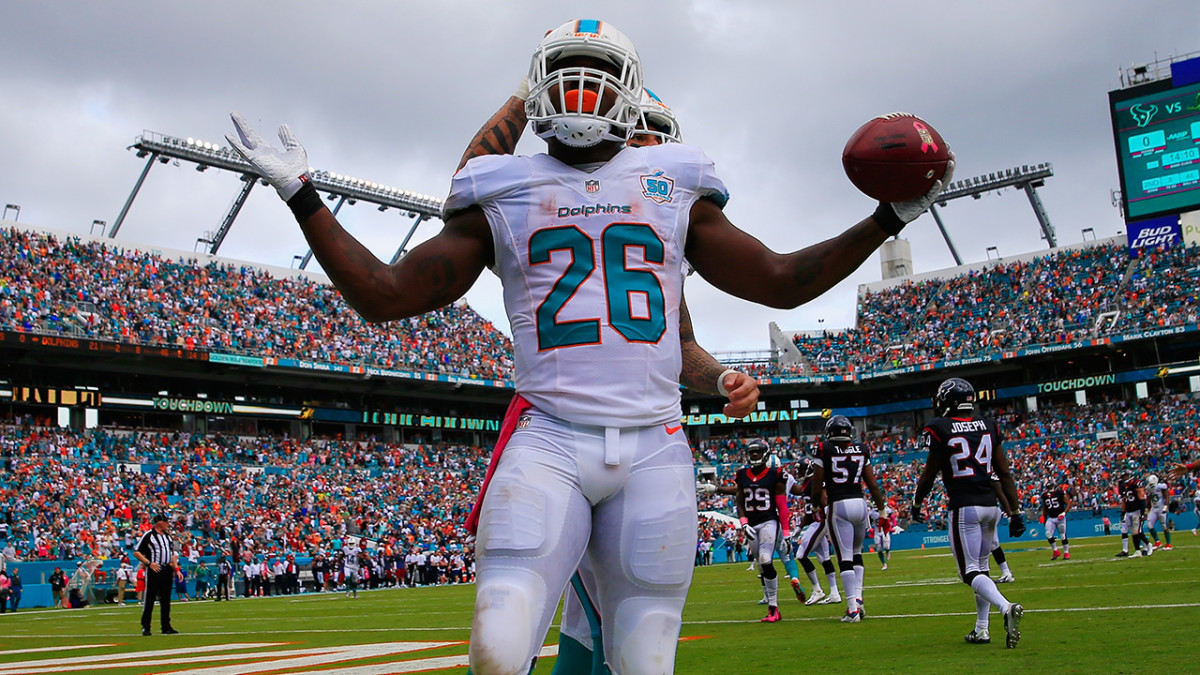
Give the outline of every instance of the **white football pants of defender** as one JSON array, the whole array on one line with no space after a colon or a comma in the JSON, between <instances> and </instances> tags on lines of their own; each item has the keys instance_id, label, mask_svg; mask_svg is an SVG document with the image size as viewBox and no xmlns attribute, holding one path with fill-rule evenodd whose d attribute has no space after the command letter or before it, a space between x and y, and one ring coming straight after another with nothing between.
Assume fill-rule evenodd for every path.
<instances>
[{"instance_id":1,"label":"white football pants of defender","mask_svg":"<svg viewBox=\"0 0 1200 675\"><path fill-rule=\"evenodd\" d=\"M1058 516L1047 519L1045 525L1045 535L1048 540L1054 539L1056 536L1065 540L1067 539L1067 519L1065 513Z\"/></svg>"},{"instance_id":2,"label":"white football pants of defender","mask_svg":"<svg viewBox=\"0 0 1200 675\"><path fill-rule=\"evenodd\" d=\"M1128 537L1134 535L1142 534L1142 521L1140 512L1129 512L1123 514L1121 526L1121 533L1123 537Z\"/></svg>"},{"instance_id":3,"label":"white football pants of defender","mask_svg":"<svg viewBox=\"0 0 1200 675\"><path fill-rule=\"evenodd\" d=\"M869 508L864 498L851 498L832 502L828 507L829 533L834 552L837 558L848 610L853 612L858 610L858 603L862 601L862 589L865 570L861 555L868 523Z\"/></svg>"},{"instance_id":4,"label":"white football pants of defender","mask_svg":"<svg viewBox=\"0 0 1200 675\"><path fill-rule=\"evenodd\" d=\"M543 642L561 594L586 552L596 579L596 602L601 615L606 660L616 674L672 674L683 606L693 571L697 516L691 451L682 433L668 434L663 426L619 429L573 424L530 409L528 426L514 432L498 463L482 505L477 543L477 589L469 652L471 671L477 675L525 675Z\"/></svg>"},{"instance_id":5,"label":"white football pants of defender","mask_svg":"<svg viewBox=\"0 0 1200 675\"><path fill-rule=\"evenodd\" d=\"M997 526L1002 512L998 506L963 506L951 510L949 529L951 548L960 578L972 587L975 594L977 614L976 628L986 630L990 607L995 606L1002 612L1006 612L1011 604L988 575L991 552L998 546Z\"/></svg>"},{"instance_id":6,"label":"white football pants of defender","mask_svg":"<svg viewBox=\"0 0 1200 675\"><path fill-rule=\"evenodd\" d=\"M802 530L796 557L802 558L814 553L819 563L829 559L829 543L827 537L826 520L812 522Z\"/></svg>"},{"instance_id":7,"label":"white football pants of defender","mask_svg":"<svg viewBox=\"0 0 1200 675\"><path fill-rule=\"evenodd\" d=\"M753 526L756 532L756 538L750 544L750 558L756 562L763 577L763 589L768 605L774 607L778 607L778 575L776 571L770 579L766 577L768 566L773 565L774 556L779 529L779 520L769 520Z\"/></svg>"},{"instance_id":8,"label":"white football pants of defender","mask_svg":"<svg viewBox=\"0 0 1200 675\"><path fill-rule=\"evenodd\" d=\"M759 565L760 569L773 562L780 522L776 520L770 520L753 526L757 535L754 541L750 543L750 557Z\"/></svg>"}]
</instances>

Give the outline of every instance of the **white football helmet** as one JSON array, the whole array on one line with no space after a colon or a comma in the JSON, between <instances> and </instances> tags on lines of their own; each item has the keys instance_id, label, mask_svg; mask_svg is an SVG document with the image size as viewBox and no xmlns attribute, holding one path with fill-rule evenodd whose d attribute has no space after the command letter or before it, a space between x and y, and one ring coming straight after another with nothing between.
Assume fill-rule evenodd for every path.
<instances>
[{"instance_id":1,"label":"white football helmet","mask_svg":"<svg viewBox=\"0 0 1200 675\"><path fill-rule=\"evenodd\" d=\"M677 119L671 109L665 105L657 95L647 88L643 88L640 106L641 117L635 135L649 135L659 137L663 143L669 142L682 143L682 139Z\"/></svg>"},{"instance_id":2,"label":"white football helmet","mask_svg":"<svg viewBox=\"0 0 1200 675\"><path fill-rule=\"evenodd\" d=\"M1148 485L1152 487L1156 486L1159 482L1158 476L1154 474L1147 475L1147 481Z\"/></svg>"},{"instance_id":3,"label":"white football helmet","mask_svg":"<svg viewBox=\"0 0 1200 675\"><path fill-rule=\"evenodd\" d=\"M626 142L632 134L640 118L640 100L642 89L642 67L635 47L630 39L613 26L597 20L571 20L548 33L534 52L528 76L530 89L526 105L526 113L535 133L543 139L555 138L567 146L590 147L604 141ZM574 67L555 69L555 62L563 57L590 56L610 64L613 72L589 67ZM606 109L600 94L606 90L616 93L616 101Z\"/></svg>"}]
</instances>

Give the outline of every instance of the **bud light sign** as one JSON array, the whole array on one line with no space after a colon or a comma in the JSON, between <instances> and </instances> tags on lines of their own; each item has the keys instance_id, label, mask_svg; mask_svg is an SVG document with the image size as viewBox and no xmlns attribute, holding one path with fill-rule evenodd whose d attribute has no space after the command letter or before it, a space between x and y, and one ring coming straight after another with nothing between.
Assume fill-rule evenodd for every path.
<instances>
[{"instance_id":1,"label":"bud light sign","mask_svg":"<svg viewBox=\"0 0 1200 675\"><path fill-rule=\"evenodd\" d=\"M1178 245L1181 240L1181 232L1178 215L1171 215L1159 218L1127 223L1129 251L1130 257L1138 257L1145 251L1168 249Z\"/></svg>"}]
</instances>

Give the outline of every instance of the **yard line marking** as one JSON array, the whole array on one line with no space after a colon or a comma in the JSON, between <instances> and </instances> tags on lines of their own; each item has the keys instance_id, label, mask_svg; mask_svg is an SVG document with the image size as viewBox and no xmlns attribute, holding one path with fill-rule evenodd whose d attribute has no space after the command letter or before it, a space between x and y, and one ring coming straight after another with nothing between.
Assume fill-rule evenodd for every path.
<instances>
[{"instance_id":1,"label":"yard line marking","mask_svg":"<svg viewBox=\"0 0 1200 675\"><path fill-rule=\"evenodd\" d=\"M1200 607L1200 603L1174 603L1172 604L1142 605L1091 607L1059 608L1024 608L1025 613L1088 612L1107 611L1124 611L1134 609L1164 609ZM969 612L953 612L887 615L877 614L871 614L869 619L895 619L928 618L959 616L975 616L975 611ZM699 621L683 621L684 625L730 624L757 623L760 619L746 619L715 620ZM788 621L834 621L840 618L836 616L822 616L820 617L809 617L789 618Z\"/></svg>"},{"instance_id":2,"label":"yard line marking","mask_svg":"<svg viewBox=\"0 0 1200 675\"><path fill-rule=\"evenodd\" d=\"M60 670L72 670L75 665L93 666L96 664L126 660L131 656L127 653L114 653L101 655L51 659L47 660L18 662L0 664L0 673L7 674L23 672L39 663L51 663L58 667L53 670L45 669L37 672L52 672ZM259 642L255 643L234 643L137 652L138 656L160 658L201 653L208 653L282 646L289 643L273 642ZM195 657L195 660L214 660L232 658L241 658L240 654L226 655L215 654L204 657ZM125 667L119 665L111 667Z\"/></svg>"},{"instance_id":3,"label":"yard line marking","mask_svg":"<svg viewBox=\"0 0 1200 675\"><path fill-rule=\"evenodd\" d=\"M111 647L118 646L118 643L110 643L108 644L67 645L7 650L0 650L0 656L7 655L42 652L50 652Z\"/></svg>"}]
</instances>

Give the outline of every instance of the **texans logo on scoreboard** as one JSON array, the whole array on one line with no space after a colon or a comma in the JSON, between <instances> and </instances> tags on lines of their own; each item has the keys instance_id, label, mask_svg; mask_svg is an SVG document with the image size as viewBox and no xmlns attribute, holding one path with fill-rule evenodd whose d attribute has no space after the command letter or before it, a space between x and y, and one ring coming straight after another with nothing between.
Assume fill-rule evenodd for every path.
<instances>
[{"instance_id":1,"label":"texans logo on scoreboard","mask_svg":"<svg viewBox=\"0 0 1200 675\"><path fill-rule=\"evenodd\" d=\"M585 190L589 193L598 193L600 190L600 184L598 180L586 180L585 183Z\"/></svg>"},{"instance_id":2,"label":"texans logo on scoreboard","mask_svg":"<svg viewBox=\"0 0 1200 675\"><path fill-rule=\"evenodd\" d=\"M664 175L660 169L652 174L639 176L643 189L643 196L659 204L668 203L672 201L672 197L674 184L674 180Z\"/></svg>"}]
</instances>

